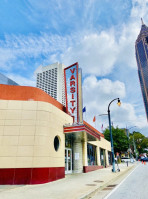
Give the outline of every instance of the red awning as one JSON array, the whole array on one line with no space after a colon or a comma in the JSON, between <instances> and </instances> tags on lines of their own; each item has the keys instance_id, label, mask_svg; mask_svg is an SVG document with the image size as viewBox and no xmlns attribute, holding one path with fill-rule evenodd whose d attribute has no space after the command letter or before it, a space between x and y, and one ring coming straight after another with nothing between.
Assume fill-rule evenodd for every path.
<instances>
[{"instance_id":1,"label":"red awning","mask_svg":"<svg viewBox=\"0 0 148 199\"><path fill-rule=\"evenodd\" d=\"M83 131L84 133L84 131L96 138L98 138L100 141L100 135L95 131L85 124L81 124L79 125L65 126L64 129L64 133L68 133L81 132Z\"/></svg>"}]
</instances>

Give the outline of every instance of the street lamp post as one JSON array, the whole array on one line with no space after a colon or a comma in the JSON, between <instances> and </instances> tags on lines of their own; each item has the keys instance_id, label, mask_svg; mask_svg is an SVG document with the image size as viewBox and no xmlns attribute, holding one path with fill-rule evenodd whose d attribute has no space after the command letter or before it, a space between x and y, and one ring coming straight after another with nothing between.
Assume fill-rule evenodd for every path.
<instances>
[{"instance_id":1,"label":"street lamp post","mask_svg":"<svg viewBox=\"0 0 148 199\"><path fill-rule=\"evenodd\" d=\"M114 152L113 141L112 132L111 123L110 110L110 106L113 101L118 100L118 103L117 103L120 107L121 103L119 98L116 98L114 99L109 103L108 108L108 113L109 127L110 134L111 144L112 157L112 161L113 167L112 172L115 172L115 163Z\"/></svg>"},{"instance_id":2,"label":"street lamp post","mask_svg":"<svg viewBox=\"0 0 148 199\"><path fill-rule=\"evenodd\" d=\"M134 151L136 155L136 161L137 159L137 150L134 137L134 132L133 135L133 139Z\"/></svg>"},{"instance_id":3,"label":"street lamp post","mask_svg":"<svg viewBox=\"0 0 148 199\"><path fill-rule=\"evenodd\" d=\"M97 116L102 116L107 115L109 114L98 114L95 116L97 120ZM95 129L97 127L96 122L95 120Z\"/></svg>"}]
</instances>

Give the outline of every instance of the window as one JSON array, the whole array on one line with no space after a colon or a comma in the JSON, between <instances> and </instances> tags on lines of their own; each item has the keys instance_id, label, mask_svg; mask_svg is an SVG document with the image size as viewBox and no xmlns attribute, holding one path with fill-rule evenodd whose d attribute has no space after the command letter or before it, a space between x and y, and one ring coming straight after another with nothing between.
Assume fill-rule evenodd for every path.
<instances>
[{"instance_id":1,"label":"window","mask_svg":"<svg viewBox=\"0 0 148 199\"><path fill-rule=\"evenodd\" d=\"M105 150L101 148L100 149L100 159L101 165L105 167L106 165L106 161Z\"/></svg>"},{"instance_id":2,"label":"window","mask_svg":"<svg viewBox=\"0 0 148 199\"><path fill-rule=\"evenodd\" d=\"M87 144L87 151L88 165L97 165L97 157L96 150L96 146L89 144Z\"/></svg>"},{"instance_id":3,"label":"window","mask_svg":"<svg viewBox=\"0 0 148 199\"><path fill-rule=\"evenodd\" d=\"M54 147L55 151L58 151L60 144L60 140L58 136L55 136L54 141Z\"/></svg>"},{"instance_id":4,"label":"window","mask_svg":"<svg viewBox=\"0 0 148 199\"><path fill-rule=\"evenodd\" d=\"M145 37L145 41L148 45L148 37Z\"/></svg>"}]
</instances>

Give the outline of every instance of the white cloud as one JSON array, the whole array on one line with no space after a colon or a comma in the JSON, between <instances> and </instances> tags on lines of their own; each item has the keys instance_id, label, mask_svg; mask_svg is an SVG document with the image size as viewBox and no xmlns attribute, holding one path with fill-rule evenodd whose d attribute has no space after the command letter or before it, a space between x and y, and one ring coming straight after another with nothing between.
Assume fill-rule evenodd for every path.
<instances>
[{"instance_id":1,"label":"white cloud","mask_svg":"<svg viewBox=\"0 0 148 199\"><path fill-rule=\"evenodd\" d=\"M108 116L106 115L98 116L101 114L107 114L108 106L111 100L112 100L119 97L121 101L121 105L119 108L117 105L117 101L114 101L110 106L111 115L111 119L115 127L117 126L120 128L124 128L127 126L128 128L132 126L136 126L137 127L133 130L139 129L138 130L143 128L148 127L145 115L136 115L134 105L123 101L126 95L126 92L124 83L119 81L112 82L111 80L107 79L103 79L99 80L94 76L90 76L86 78L85 79L83 83L83 98L84 104L82 105L86 106L86 110L87 110L86 114L84 114L84 120L86 120L91 124L94 126L93 119L94 116L98 114L96 124L97 124L97 128L101 131L101 127L103 123L104 128L108 128Z\"/></svg>"},{"instance_id":2,"label":"white cloud","mask_svg":"<svg viewBox=\"0 0 148 199\"><path fill-rule=\"evenodd\" d=\"M119 38L118 49L118 56L116 60L117 64L122 64L122 66L128 67L137 68L136 60L135 55L135 42L140 31L139 21L135 22L131 22L127 24L122 26L122 33Z\"/></svg>"},{"instance_id":3,"label":"white cloud","mask_svg":"<svg viewBox=\"0 0 148 199\"><path fill-rule=\"evenodd\" d=\"M148 4L148 0L132 0L133 4L133 6L131 12L131 17L137 19L141 18L139 17L143 17L147 19L148 19L147 12Z\"/></svg>"},{"instance_id":4,"label":"white cloud","mask_svg":"<svg viewBox=\"0 0 148 199\"><path fill-rule=\"evenodd\" d=\"M98 79L94 76L89 76L84 80L83 84L84 98L85 100L87 96L87 101L92 102L90 101L96 100L101 101L101 102L106 99L106 100L109 99L109 100L116 97L120 97L124 98L125 96L125 88L124 83L123 83L119 81L112 82L112 81L108 79L106 79L96 80ZM90 95L90 93L94 93L94 95Z\"/></svg>"},{"instance_id":5,"label":"white cloud","mask_svg":"<svg viewBox=\"0 0 148 199\"><path fill-rule=\"evenodd\" d=\"M16 59L16 57L11 50L11 49L4 48L0 48L0 68L3 69L7 70L12 67L9 67L10 60L11 61L12 61Z\"/></svg>"},{"instance_id":6,"label":"white cloud","mask_svg":"<svg viewBox=\"0 0 148 199\"><path fill-rule=\"evenodd\" d=\"M111 100L115 98L124 98L126 93L125 92L125 84L119 81L112 82L112 81L108 79L106 79L96 80L98 79L94 76L90 76L86 78L85 79L83 83L83 96L84 106L86 106L87 112L90 115L86 117L88 119L90 123L92 123L92 119L94 115L101 114L106 114L107 112L108 105Z\"/></svg>"},{"instance_id":7,"label":"white cloud","mask_svg":"<svg viewBox=\"0 0 148 199\"><path fill-rule=\"evenodd\" d=\"M23 60L32 58L37 59L42 57L40 56L44 56L46 63L46 60L50 61L50 55L51 57L51 61L53 61L53 59L57 61L58 59L57 57L59 53L57 53L66 49L67 44L69 41L69 37L63 37L56 35L52 35L44 34L44 33L39 36L35 35L24 36L22 35L18 36L12 35L6 35L4 41L0 41L0 68L7 70L11 70L11 69L16 67L18 63L19 59L23 59ZM14 62L16 62L17 63L15 66Z\"/></svg>"},{"instance_id":8,"label":"white cloud","mask_svg":"<svg viewBox=\"0 0 148 199\"><path fill-rule=\"evenodd\" d=\"M104 31L103 31L99 34L94 34L86 35L82 38L76 43L74 45L67 49L67 51L63 53L61 60L68 65L75 62L79 62L80 65L83 69L83 73L91 74L95 74L99 76L105 75L110 73L112 70L115 63L116 57L118 52L117 51L117 45L115 41L114 32L110 30L108 33Z\"/></svg>"},{"instance_id":9,"label":"white cloud","mask_svg":"<svg viewBox=\"0 0 148 199\"><path fill-rule=\"evenodd\" d=\"M7 77L11 79L17 83L21 86L31 86L35 87L36 85L35 77L34 76L29 78L26 78L22 76L15 74L10 74L12 73L8 74L5 74Z\"/></svg>"},{"instance_id":10,"label":"white cloud","mask_svg":"<svg viewBox=\"0 0 148 199\"><path fill-rule=\"evenodd\" d=\"M144 127L145 128L148 128L148 124L145 115L136 115L136 113L133 105L128 103L122 103L121 107L117 111L117 107L114 107L114 112L112 114L112 119L114 122L115 126L118 125L119 125L120 128L126 128L124 127L130 128L134 126L136 126L130 130L133 131L140 131L146 135L147 135L147 132L145 131L143 132Z\"/></svg>"},{"instance_id":11,"label":"white cloud","mask_svg":"<svg viewBox=\"0 0 148 199\"><path fill-rule=\"evenodd\" d=\"M139 33L140 33L141 26L141 22L140 18L142 17L144 21L145 24L148 25L148 0L133 0L133 7L132 7L130 16L129 20L126 24L122 24L121 29L121 34L119 38L118 48L119 52L118 58L117 59L117 63L124 64L130 67L135 68L137 67L135 56L135 42Z\"/></svg>"},{"instance_id":12,"label":"white cloud","mask_svg":"<svg viewBox=\"0 0 148 199\"><path fill-rule=\"evenodd\" d=\"M104 31L97 33L96 31L95 34L93 29L87 30L83 28L81 32L75 32L71 35L67 36L51 35L44 33L43 32L40 36L31 34L27 36L22 35L18 36L12 35L6 35L4 42L0 40L0 68L9 68L14 67L14 65L10 63L15 60L18 61L19 58L38 58L43 54L45 63L50 62L61 61L67 65L70 65L75 62L78 61L80 65L83 69L83 73L90 74L94 74L98 76L104 76L111 73L115 66L122 63L125 67L129 66L132 67L136 67L134 44L137 36L140 30L140 17L144 17L144 21L148 21L148 17L147 12L148 9L147 0L133 0L133 6L131 10L131 14L129 20L126 24L121 24L115 27L112 27ZM91 21L91 16L88 17L88 7L94 9L95 2L88 1L86 8L83 10L85 17ZM48 6L44 6L37 3L35 1L31 1L31 6L33 9L33 5L39 9L47 9ZM52 1L51 5L56 5L56 9L61 11L61 2L56 1ZM68 8L65 4L64 9ZM68 2L67 6L71 7ZM78 4L74 3L75 7Z\"/></svg>"},{"instance_id":13,"label":"white cloud","mask_svg":"<svg viewBox=\"0 0 148 199\"><path fill-rule=\"evenodd\" d=\"M81 30L81 34L78 32L74 32L73 35L65 36L53 35L49 35L46 33L42 33L40 36L31 34L27 36L22 35L18 36L12 35L5 35L5 41L0 41L0 52L2 52L0 55L0 68L9 68L14 67L12 61L16 60L17 62L19 58L38 58L44 55L44 63L48 64L53 62L60 61L67 65L70 65L75 62L78 61L80 65L83 69L83 73L90 74L94 74L98 76L104 76L111 73L115 66L121 63L126 66L136 67L135 55L134 50L134 44L137 36L139 32L140 25L140 20L135 13L140 12L141 4L144 11L141 11L143 16L146 18L146 0L145 4L139 2L137 5L134 1L129 22L126 24L122 24L117 27L112 27L105 31L102 31L98 33L93 31L94 30L88 31Z\"/></svg>"},{"instance_id":14,"label":"white cloud","mask_svg":"<svg viewBox=\"0 0 148 199\"><path fill-rule=\"evenodd\" d=\"M122 64L122 66L127 67L137 68L135 56L135 42L139 33L140 33L140 29L141 23L140 18L143 17L145 23L147 24L148 18L148 0L133 0L133 6L131 10L131 14L127 23L118 25L107 30L99 33L95 33L85 34L82 38L78 38L78 42L73 44L65 51L64 51L61 59L68 65L77 61L78 61L80 65L83 69L83 73L92 74L99 76L104 76L111 73L114 67L118 67L119 64Z\"/></svg>"}]
</instances>

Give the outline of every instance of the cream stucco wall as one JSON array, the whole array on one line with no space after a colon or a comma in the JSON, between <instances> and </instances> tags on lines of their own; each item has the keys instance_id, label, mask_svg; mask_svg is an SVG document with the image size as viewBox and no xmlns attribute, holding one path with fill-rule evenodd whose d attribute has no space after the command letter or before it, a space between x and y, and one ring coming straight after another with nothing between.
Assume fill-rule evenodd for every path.
<instances>
[{"instance_id":1,"label":"cream stucco wall","mask_svg":"<svg viewBox=\"0 0 148 199\"><path fill-rule=\"evenodd\" d=\"M13 168L52 167L65 167L64 157L65 141L65 136L63 132L63 125L68 123L72 123L72 118L64 112L49 103L45 102L29 101L4 100L0 100L0 168ZM56 135L60 138L60 146L58 151L56 152L54 148L54 139Z\"/></svg>"},{"instance_id":2,"label":"cream stucco wall","mask_svg":"<svg viewBox=\"0 0 148 199\"><path fill-rule=\"evenodd\" d=\"M105 149L109 151L111 151L111 143L109 141L102 137L100 137L100 140L96 141L89 141L88 143L92 144L99 147L103 149Z\"/></svg>"},{"instance_id":3,"label":"cream stucco wall","mask_svg":"<svg viewBox=\"0 0 148 199\"><path fill-rule=\"evenodd\" d=\"M111 151L111 143L107 140L104 138L102 136L100 141L98 141L98 146L109 151Z\"/></svg>"}]
</instances>

